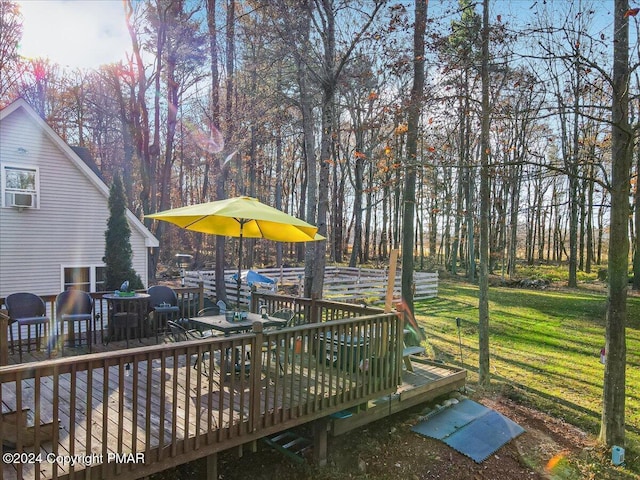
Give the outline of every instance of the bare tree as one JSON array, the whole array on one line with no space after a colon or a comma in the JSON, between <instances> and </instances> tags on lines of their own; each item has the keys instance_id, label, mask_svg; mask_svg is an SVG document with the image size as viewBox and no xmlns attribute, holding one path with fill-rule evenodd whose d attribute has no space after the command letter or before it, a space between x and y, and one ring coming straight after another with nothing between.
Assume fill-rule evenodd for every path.
<instances>
[{"instance_id":1,"label":"bare tree","mask_svg":"<svg viewBox=\"0 0 640 480\"><path fill-rule=\"evenodd\" d=\"M422 107L425 78L425 51L424 38L426 27L428 0L416 0L415 20L413 44L414 50L414 64L413 83L408 113L407 148L405 171L402 248L402 299L412 313L414 308L413 302L414 244L416 184L417 156L419 123Z\"/></svg>"},{"instance_id":2,"label":"bare tree","mask_svg":"<svg viewBox=\"0 0 640 480\"><path fill-rule=\"evenodd\" d=\"M490 127L489 78L489 0L483 0L482 43L482 61L481 65L482 89L481 137L480 200L480 261L479 284L479 383L486 387L490 384L489 333L489 303L488 299L489 287L489 235L490 193L489 176L490 144L489 131Z\"/></svg>"},{"instance_id":3,"label":"bare tree","mask_svg":"<svg viewBox=\"0 0 640 480\"><path fill-rule=\"evenodd\" d=\"M21 18L18 5L15 1L4 0L0 2L0 104L7 100L6 95L13 88L19 77L17 68L19 59L17 49L22 33L22 29Z\"/></svg>"},{"instance_id":4,"label":"bare tree","mask_svg":"<svg viewBox=\"0 0 640 480\"><path fill-rule=\"evenodd\" d=\"M628 0L616 0L614 11L614 47L612 117L612 166L610 192L611 200L608 275L609 280L607 313L606 318L606 350L607 358L604 374L603 408L601 423L600 438L607 446L624 445L625 435L626 357L626 334L629 242L628 231L630 176L633 142L633 133L629 123L629 28L628 24L629 8Z\"/></svg>"}]
</instances>

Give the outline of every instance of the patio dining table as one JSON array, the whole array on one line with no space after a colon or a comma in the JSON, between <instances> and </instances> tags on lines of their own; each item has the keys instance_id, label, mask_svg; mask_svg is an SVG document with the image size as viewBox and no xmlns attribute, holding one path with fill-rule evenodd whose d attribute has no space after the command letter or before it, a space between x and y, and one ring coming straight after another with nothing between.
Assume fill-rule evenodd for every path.
<instances>
[{"instance_id":1,"label":"patio dining table","mask_svg":"<svg viewBox=\"0 0 640 480\"><path fill-rule=\"evenodd\" d=\"M262 323L263 327L282 327L286 326L287 320L268 316L266 318L260 314L248 312L241 312L241 318L237 319L230 319L224 314L210 316L194 317L190 318L189 322L193 328L201 331L210 330L214 330L222 332L227 336L233 334L251 331L254 323L258 322Z\"/></svg>"},{"instance_id":2,"label":"patio dining table","mask_svg":"<svg viewBox=\"0 0 640 480\"><path fill-rule=\"evenodd\" d=\"M117 340L121 339L118 330L125 330L125 335L128 344L129 339L128 330L135 329L137 333L137 339L144 338L146 329L145 320L148 309L148 301L151 295L144 293L137 293L129 295L113 294L105 294L102 298L106 300L108 305L108 324L109 342L113 339Z\"/></svg>"},{"instance_id":3,"label":"patio dining table","mask_svg":"<svg viewBox=\"0 0 640 480\"><path fill-rule=\"evenodd\" d=\"M225 336L252 331L254 322L261 322L263 327L284 327L287 323L285 319L271 317L249 312L237 312L239 316L233 315L237 318L230 318L223 314L190 318L189 321L191 327L200 331L213 330L223 332ZM232 349L226 348L224 365L227 372L235 371L235 373L243 372L248 374L249 370L250 352L246 352L246 357L243 361L243 356L240 348L236 346L232 361L231 354Z\"/></svg>"}]
</instances>

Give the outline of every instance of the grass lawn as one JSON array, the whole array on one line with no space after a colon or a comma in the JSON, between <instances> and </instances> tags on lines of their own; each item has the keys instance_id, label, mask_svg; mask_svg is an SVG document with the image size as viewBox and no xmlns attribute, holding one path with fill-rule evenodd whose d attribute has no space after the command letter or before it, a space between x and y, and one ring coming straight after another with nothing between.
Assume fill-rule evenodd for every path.
<instances>
[{"instance_id":1,"label":"grass lawn","mask_svg":"<svg viewBox=\"0 0 640 480\"><path fill-rule=\"evenodd\" d=\"M604 366L600 363L600 349L604 347L606 295L580 290L553 291L490 287L490 338L492 385L512 398L563 419L593 434L598 435L601 413ZM427 333L429 346L435 358L460 365L461 355L456 317L462 318L460 332L463 365L468 369L470 382L477 382L478 349L477 322L478 288L474 285L452 281L441 281L438 298L417 302L415 308L418 320ZM640 298L634 297L628 300L626 416L626 464L629 469L640 473Z\"/></svg>"}]
</instances>

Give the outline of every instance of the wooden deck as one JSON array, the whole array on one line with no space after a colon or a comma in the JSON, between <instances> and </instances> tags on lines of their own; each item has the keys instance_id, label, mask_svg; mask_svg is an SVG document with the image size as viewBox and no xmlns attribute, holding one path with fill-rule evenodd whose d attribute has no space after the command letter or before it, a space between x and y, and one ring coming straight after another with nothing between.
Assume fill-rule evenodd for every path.
<instances>
[{"instance_id":1,"label":"wooden deck","mask_svg":"<svg viewBox=\"0 0 640 480\"><path fill-rule=\"evenodd\" d=\"M0 437L6 443L15 443L14 456L5 457L0 479L139 478L305 423L328 418L331 414L347 409L362 412L345 421L332 420L331 433L338 434L463 386L466 372L414 359L414 373L402 370L401 320L395 314L379 314L299 326L289 329L214 338L202 341L144 345L133 341L134 348L106 351L100 342L91 354L46 360L37 351L28 359L36 362L0 367ZM366 342L329 349L324 339L330 335L340 338L367 338ZM75 353L69 347L64 354Z\"/></svg>"},{"instance_id":2,"label":"wooden deck","mask_svg":"<svg viewBox=\"0 0 640 480\"><path fill-rule=\"evenodd\" d=\"M402 370L402 382L394 393L369 401L364 408L360 407L357 414L347 418L332 418L330 425L330 431L333 436L338 436L377 420L436 398L464 387L466 380L466 370L455 367L448 366L417 357L412 357L413 372Z\"/></svg>"}]
</instances>

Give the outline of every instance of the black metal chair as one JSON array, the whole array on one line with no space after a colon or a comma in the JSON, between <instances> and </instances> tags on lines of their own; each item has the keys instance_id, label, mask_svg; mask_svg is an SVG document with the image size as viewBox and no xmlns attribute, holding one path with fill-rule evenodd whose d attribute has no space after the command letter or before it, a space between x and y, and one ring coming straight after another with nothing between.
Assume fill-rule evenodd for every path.
<instances>
[{"instance_id":1,"label":"black metal chair","mask_svg":"<svg viewBox=\"0 0 640 480\"><path fill-rule=\"evenodd\" d=\"M210 306L198 311L196 315L197 317L210 316L220 315L221 312L219 307L217 306Z\"/></svg>"},{"instance_id":2,"label":"black metal chair","mask_svg":"<svg viewBox=\"0 0 640 480\"><path fill-rule=\"evenodd\" d=\"M92 351L92 339L93 329L92 325L94 318L93 312L94 306L93 297L84 291L71 289L61 293L56 298L56 321L58 329L57 335L61 340L61 351L64 352L65 339L75 346L77 339L79 344L81 344L82 338L82 325L84 322L88 347L90 352ZM75 324L78 324L78 331L76 337ZM65 332L65 323L67 327Z\"/></svg>"},{"instance_id":3,"label":"black metal chair","mask_svg":"<svg viewBox=\"0 0 640 480\"><path fill-rule=\"evenodd\" d=\"M33 342L39 351L41 347L42 338L48 338L50 334L50 319L46 314L46 307L44 302L39 296L32 293L21 292L8 295L5 300L5 305L7 309L9 317L9 327L11 347L12 354L14 354L16 345L13 324L17 324L18 347L20 362L22 362L22 348L23 344L22 333L23 327L26 327L27 333L26 343L27 351L31 351L31 346ZM35 335L34 342L31 341L31 327L34 327L34 331ZM50 353L50 346L47 344L47 352Z\"/></svg>"},{"instance_id":4,"label":"black metal chair","mask_svg":"<svg viewBox=\"0 0 640 480\"><path fill-rule=\"evenodd\" d=\"M265 357L270 354L271 354L278 364L281 374L284 373L284 367L280 353L284 352L286 357L285 345L281 342L279 344L276 340L264 342L262 346L262 352ZM285 308L273 312L268 316L285 320L287 322L282 326L272 329L280 329L290 327L294 325L296 314L292 309Z\"/></svg>"},{"instance_id":5,"label":"black metal chair","mask_svg":"<svg viewBox=\"0 0 640 480\"><path fill-rule=\"evenodd\" d=\"M286 320L286 324L285 327L290 327L294 325L295 313L292 309L285 308L275 311L268 316L275 318ZM284 327L279 327L282 328Z\"/></svg>"},{"instance_id":6,"label":"black metal chair","mask_svg":"<svg viewBox=\"0 0 640 480\"><path fill-rule=\"evenodd\" d=\"M188 329L176 322L172 321L167 321L167 332L165 336L165 339L170 342L178 342L190 340L199 340L209 338L213 336L213 332L203 332L193 329Z\"/></svg>"},{"instance_id":7,"label":"black metal chair","mask_svg":"<svg viewBox=\"0 0 640 480\"><path fill-rule=\"evenodd\" d=\"M180 313L180 309L178 305L178 299L174 290L167 286L161 285L157 285L149 288L147 292L150 295L149 302L150 313L153 313L152 326L156 333L156 343L158 340L158 333L166 333L168 321L173 321L177 319Z\"/></svg>"},{"instance_id":8,"label":"black metal chair","mask_svg":"<svg viewBox=\"0 0 640 480\"><path fill-rule=\"evenodd\" d=\"M167 323L167 330L165 333L165 342L174 343L192 340L202 340L213 337L213 332L203 332L193 329L188 329L176 322L168 320ZM193 368L196 369L199 360L202 367L202 372L207 376L207 363L205 360L205 353L194 360Z\"/></svg>"}]
</instances>

